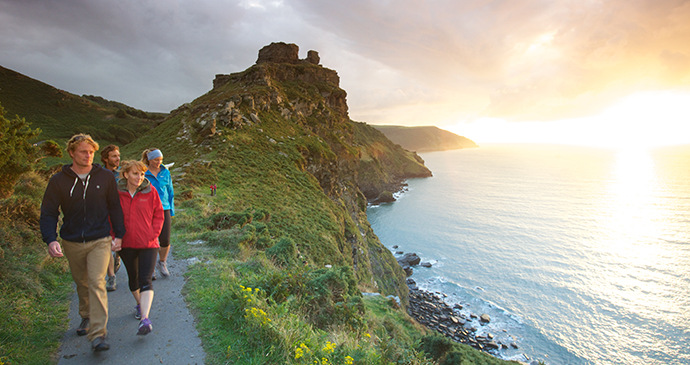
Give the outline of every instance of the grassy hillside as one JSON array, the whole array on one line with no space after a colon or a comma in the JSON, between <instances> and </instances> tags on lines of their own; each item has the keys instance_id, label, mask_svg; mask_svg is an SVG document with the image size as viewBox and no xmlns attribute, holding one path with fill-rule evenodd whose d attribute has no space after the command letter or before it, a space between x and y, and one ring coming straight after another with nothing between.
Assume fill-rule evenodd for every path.
<instances>
[{"instance_id":1,"label":"grassy hillside","mask_svg":"<svg viewBox=\"0 0 690 365\"><path fill-rule=\"evenodd\" d=\"M387 191L396 191L405 178L431 176L418 155L398 147L370 126L349 120L345 92L339 88L336 72L308 63L277 64L268 62L216 80L214 89L172 112L166 119L122 148L123 159L139 159L142 149L158 146L171 166L176 193L176 214L173 220L173 251L177 258L196 258L198 263L189 267L184 293L194 312L209 364L505 364L487 354L431 336L405 313L408 292L403 271L387 248L383 247L368 223L366 212L367 201ZM13 235L4 237L0 265L11 269L9 285L0 286L3 324L0 341L0 363L47 363L66 325L69 279L66 269L47 258L35 225L36 212L45 181L31 173L11 198L0 202L0 208L7 212L0 225ZM18 305L12 299L26 297L24 286L43 288ZM33 331L46 317L51 318L43 333ZM210 196L208 185L218 184L217 196ZM39 308L46 313L38 318L27 308ZM383 295L364 298L360 292L378 292ZM24 252L32 252L34 260L22 260ZM46 340L38 343L37 334Z\"/></svg>"},{"instance_id":2,"label":"grassy hillside","mask_svg":"<svg viewBox=\"0 0 690 365\"><path fill-rule=\"evenodd\" d=\"M35 141L46 140L64 141L76 133L89 133L104 145L111 143L123 145L132 141L139 135L150 131L164 115L159 113L147 113L119 103L106 100L96 96L78 96L51 86L0 66L0 103L6 110L8 117L20 116L30 123L33 128L40 128L42 132Z\"/></svg>"},{"instance_id":3,"label":"grassy hillside","mask_svg":"<svg viewBox=\"0 0 690 365\"><path fill-rule=\"evenodd\" d=\"M373 127L384 133L387 138L406 149L411 151L422 152L439 151L478 147L475 142L467 138L439 128L434 126L423 126L413 127L397 126L377 125Z\"/></svg>"}]
</instances>

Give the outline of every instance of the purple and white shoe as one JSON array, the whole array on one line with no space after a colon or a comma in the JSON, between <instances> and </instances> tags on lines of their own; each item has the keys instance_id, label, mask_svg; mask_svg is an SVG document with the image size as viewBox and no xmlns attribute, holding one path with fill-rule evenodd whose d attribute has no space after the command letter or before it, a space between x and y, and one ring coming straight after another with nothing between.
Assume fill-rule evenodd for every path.
<instances>
[{"instance_id":1,"label":"purple and white shoe","mask_svg":"<svg viewBox=\"0 0 690 365\"><path fill-rule=\"evenodd\" d=\"M138 329L137 335L146 335L152 331L152 324L151 322L147 317L140 322Z\"/></svg>"}]
</instances>

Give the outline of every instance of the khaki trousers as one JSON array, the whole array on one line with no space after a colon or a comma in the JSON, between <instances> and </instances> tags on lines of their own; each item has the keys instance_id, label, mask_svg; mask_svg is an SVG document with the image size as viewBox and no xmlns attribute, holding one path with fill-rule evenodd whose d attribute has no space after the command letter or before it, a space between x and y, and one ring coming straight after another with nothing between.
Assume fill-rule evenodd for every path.
<instances>
[{"instance_id":1,"label":"khaki trousers","mask_svg":"<svg viewBox=\"0 0 690 365\"><path fill-rule=\"evenodd\" d=\"M111 236L87 242L74 242L63 240L63 250L68 260L72 276L75 283L79 300L79 313L81 317L90 319L90 327L87 338L92 341L97 337L107 335L106 327L108 320L108 299L106 289L105 277L111 255Z\"/></svg>"}]
</instances>

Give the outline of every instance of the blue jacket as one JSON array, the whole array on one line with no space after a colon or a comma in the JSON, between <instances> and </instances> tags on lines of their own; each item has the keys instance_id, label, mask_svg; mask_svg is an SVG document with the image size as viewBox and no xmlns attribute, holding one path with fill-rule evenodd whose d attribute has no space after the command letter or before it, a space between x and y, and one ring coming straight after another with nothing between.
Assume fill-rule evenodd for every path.
<instances>
[{"instance_id":1,"label":"blue jacket","mask_svg":"<svg viewBox=\"0 0 690 365\"><path fill-rule=\"evenodd\" d=\"M160 169L156 177L148 170L146 171L145 176L157 190L161 200L163 208L163 210L170 210L171 216L174 216L174 193L171 176L169 170L165 166L161 164Z\"/></svg>"},{"instance_id":2,"label":"blue jacket","mask_svg":"<svg viewBox=\"0 0 690 365\"><path fill-rule=\"evenodd\" d=\"M84 242L110 236L111 226L116 238L122 238L125 233L124 220L115 178L111 172L97 164L92 164L92 169L83 183L72 169L71 165L64 165L61 171L56 174L50 179L43 198L39 223L43 240L47 244L57 239L57 227L60 210L63 214L63 223L60 229L60 237L66 240L76 242Z\"/></svg>"}]
</instances>

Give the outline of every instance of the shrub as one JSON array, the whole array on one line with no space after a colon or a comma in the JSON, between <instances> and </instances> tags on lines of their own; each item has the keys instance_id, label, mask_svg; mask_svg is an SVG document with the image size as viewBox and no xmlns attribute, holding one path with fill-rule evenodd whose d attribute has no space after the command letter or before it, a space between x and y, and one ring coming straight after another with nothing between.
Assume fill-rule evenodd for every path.
<instances>
[{"instance_id":1,"label":"shrub","mask_svg":"<svg viewBox=\"0 0 690 365\"><path fill-rule=\"evenodd\" d=\"M53 157L58 157L58 158L63 156L63 152L61 147L58 143L53 140L47 140L40 144L40 147L41 151L46 155L44 156Z\"/></svg>"},{"instance_id":2,"label":"shrub","mask_svg":"<svg viewBox=\"0 0 690 365\"><path fill-rule=\"evenodd\" d=\"M240 228L247 224L252 222L253 218L253 215L246 211L244 212L224 212L218 213L210 217L210 229L214 230L218 230L229 229L236 225L240 225Z\"/></svg>"},{"instance_id":3,"label":"shrub","mask_svg":"<svg viewBox=\"0 0 690 365\"><path fill-rule=\"evenodd\" d=\"M32 169L35 158L37 154L37 150L27 141L40 133L39 129L32 130L27 122L22 118L16 117L11 120L5 119L5 110L0 105L0 172L0 199L8 196L12 193L13 187L20 175Z\"/></svg>"},{"instance_id":4,"label":"shrub","mask_svg":"<svg viewBox=\"0 0 690 365\"><path fill-rule=\"evenodd\" d=\"M364 325L363 315L365 311L360 292L357 287L351 267L347 266L317 270L312 273L314 277L306 285L313 291L306 295L308 314L312 323L318 328L323 329L332 326L345 325L354 330L362 329Z\"/></svg>"},{"instance_id":5,"label":"shrub","mask_svg":"<svg viewBox=\"0 0 690 365\"><path fill-rule=\"evenodd\" d=\"M462 365L464 360L465 360L465 357L462 352L458 351L452 351L447 354L447 355L444 360L439 364L442 365Z\"/></svg>"},{"instance_id":6,"label":"shrub","mask_svg":"<svg viewBox=\"0 0 690 365\"><path fill-rule=\"evenodd\" d=\"M257 209L253 214L253 219L257 221L266 221L270 218L270 214L267 210L263 209Z\"/></svg>"},{"instance_id":7,"label":"shrub","mask_svg":"<svg viewBox=\"0 0 690 365\"><path fill-rule=\"evenodd\" d=\"M37 174L33 172L22 175L19 179L14 189L14 194L3 200L0 200L0 213L5 217L14 220L36 225L40 216L40 207L41 201L46 184L45 181Z\"/></svg>"},{"instance_id":8,"label":"shrub","mask_svg":"<svg viewBox=\"0 0 690 365\"><path fill-rule=\"evenodd\" d=\"M295 244L293 240L287 237L283 237L272 247L268 248L265 255L278 265L284 266L288 266L294 263L297 257L297 252Z\"/></svg>"},{"instance_id":9,"label":"shrub","mask_svg":"<svg viewBox=\"0 0 690 365\"><path fill-rule=\"evenodd\" d=\"M116 141L124 145L128 144L136 139L136 133L129 128L114 124L107 127L107 131L114 136Z\"/></svg>"},{"instance_id":10,"label":"shrub","mask_svg":"<svg viewBox=\"0 0 690 365\"><path fill-rule=\"evenodd\" d=\"M422 337L420 345L420 350L431 356L434 360L438 360L442 357L452 349L454 345L452 341L445 337L438 334L433 334Z\"/></svg>"}]
</instances>

